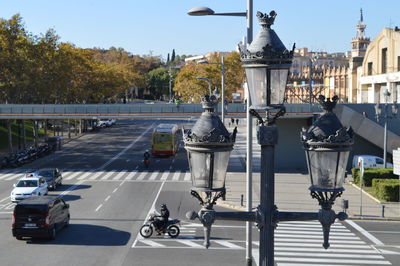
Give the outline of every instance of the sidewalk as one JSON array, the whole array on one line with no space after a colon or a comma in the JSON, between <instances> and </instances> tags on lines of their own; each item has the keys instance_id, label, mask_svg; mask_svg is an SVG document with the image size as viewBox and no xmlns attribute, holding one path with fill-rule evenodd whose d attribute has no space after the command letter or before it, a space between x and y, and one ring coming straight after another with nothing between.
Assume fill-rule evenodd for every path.
<instances>
[{"instance_id":1,"label":"sidewalk","mask_svg":"<svg viewBox=\"0 0 400 266\"><path fill-rule=\"evenodd\" d=\"M280 211L296 211L317 212L320 208L316 199L312 199L308 187L310 186L309 175L298 173L275 173L275 203ZM347 179L344 185L345 190L342 196L337 199L333 208L336 211L342 211L341 204L344 199L348 200L349 206L347 213L352 220L361 219L372 220L376 219L383 220L400 220L400 203L382 203L375 199L367 193L363 193ZM230 160L226 180L226 201L219 201L218 204L225 207L242 210L246 210L246 163L245 159L246 153L246 127L245 122L243 119L238 127L238 132L235 145ZM252 190L253 194L252 203L254 209L259 204L260 172L253 172L253 183ZM261 156L260 147L257 143L256 136L256 130L254 127L253 132L253 169L259 169ZM230 126L227 130L232 131L234 127ZM359 214L362 210L362 215Z\"/></svg>"}]
</instances>

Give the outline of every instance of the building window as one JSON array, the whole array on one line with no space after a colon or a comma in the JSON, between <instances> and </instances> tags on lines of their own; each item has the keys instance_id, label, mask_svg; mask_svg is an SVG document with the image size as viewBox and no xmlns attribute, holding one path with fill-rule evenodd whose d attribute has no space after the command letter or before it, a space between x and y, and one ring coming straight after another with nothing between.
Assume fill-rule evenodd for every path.
<instances>
[{"instance_id":1,"label":"building window","mask_svg":"<svg viewBox=\"0 0 400 266\"><path fill-rule=\"evenodd\" d=\"M397 71L400 71L400 56L398 56L397 59Z\"/></svg>"},{"instance_id":2,"label":"building window","mask_svg":"<svg viewBox=\"0 0 400 266\"><path fill-rule=\"evenodd\" d=\"M374 63L370 62L368 64L368 70L367 68L368 74L368 75L372 75L372 68L373 64Z\"/></svg>"},{"instance_id":3,"label":"building window","mask_svg":"<svg viewBox=\"0 0 400 266\"><path fill-rule=\"evenodd\" d=\"M382 56L381 60L383 61L381 61L382 65L382 69L381 73L386 73L387 71L387 48L383 48L385 49L382 49Z\"/></svg>"}]
</instances>

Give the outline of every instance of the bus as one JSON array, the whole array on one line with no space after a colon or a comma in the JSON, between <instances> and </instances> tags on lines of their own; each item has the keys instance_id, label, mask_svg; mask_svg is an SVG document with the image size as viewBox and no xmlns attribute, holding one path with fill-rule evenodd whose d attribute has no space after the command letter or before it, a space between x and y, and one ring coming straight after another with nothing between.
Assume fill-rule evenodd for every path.
<instances>
[{"instance_id":1,"label":"bus","mask_svg":"<svg viewBox=\"0 0 400 266\"><path fill-rule=\"evenodd\" d=\"M154 130L152 134L152 155L156 156L169 155L173 155L177 153L179 148L179 145L181 137L180 131L177 124L159 124Z\"/></svg>"}]
</instances>

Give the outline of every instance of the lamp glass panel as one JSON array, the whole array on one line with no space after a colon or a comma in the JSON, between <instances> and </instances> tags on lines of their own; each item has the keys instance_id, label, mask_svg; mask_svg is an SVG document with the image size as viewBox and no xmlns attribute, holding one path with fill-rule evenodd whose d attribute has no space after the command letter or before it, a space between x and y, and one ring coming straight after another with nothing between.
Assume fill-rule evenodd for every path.
<instances>
[{"instance_id":1,"label":"lamp glass panel","mask_svg":"<svg viewBox=\"0 0 400 266\"><path fill-rule=\"evenodd\" d=\"M191 171L192 183L193 187L202 188L209 188L210 174L211 153L207 153L195 152L191 151L190 153L189 151L189 160Z\"/></svg>"},{"instance_id":2,"label":"lamp glass panel","mask_svg":"<svg viewBox=\"0 0 400 266\"><path fill-rule=\"evenodd\" d=\"M351 151L341 151L340 154L338 169L338 171L336 179L336 184L335 188L339 188L343 187L343 183L344 181L346 168L350 152Z\"/></svg>"},{"instance_id":3,"label":"lamp glass panel","mask_svg":"<svg viewBox=\"0 0 400 266\"><path fill-rule=\"evenodd\" d=\"M225 179L228 165L229 161L230 151L224 151L222 152L215 152L214 155L214 168L213 187L214 189L221 188L223 188L225 184Z\"/></svg>"},{"instance_id":4,"label":"lamp glass panel","mask_svg":"<svg viewBox=\"0 0 400 266\"><path fill-rule=\"evenodd\" d=\"M251 100L252 105L256 107L265 108L267 105L267 73L266 68L254 68L248 67L250 68L246 68L246 74Z\"/></svg>"},{"instance_id":5,"label":"lamp glass panel","mask_svg":"<svg viewBox=\"0 0 400 266\"><path fill-rule=\"evenodd\" d=\"M327 190L335 188L336 169L338 162L338 153L340 152L334 151L318 151L310 150L306 152L308 152L309 164L309 171L311 175L312 180L312 184L314 188L323 189L321 190L327 189Z\"/></svg>"},{"instance_id":6,"label":"lamp glass panel","mask_svg":"<svg viewBox=\"0 0 400 266\"><path fill-rule=\"evenodd\" d=\"M271 69L270 80L271 78L271 104L283 104L288 74L288 69Z\"/></svg>"}]
</instances>

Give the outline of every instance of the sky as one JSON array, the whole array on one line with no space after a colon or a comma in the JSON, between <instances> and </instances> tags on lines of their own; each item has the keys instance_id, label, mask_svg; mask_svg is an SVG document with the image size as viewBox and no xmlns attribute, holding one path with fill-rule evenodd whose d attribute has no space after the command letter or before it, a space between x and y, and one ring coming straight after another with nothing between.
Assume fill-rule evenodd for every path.
<instances>
[{"instance_id":1,"label":"sky","mask_svg":"<svg viewBox=\"0 0 400 266\"><path fill-rule=\"evenodd\" d=\"M246 19L242 17L214 16L188 16L187 11L196 6L205 6L213 9L216 13L229 12L245 12L248 0L108 0L0 0L0 17L6 19L17 13L21 15L28 31L35 35L41 35L52 27L60 37L62 42L69 42L83 48L101 48L120 47L135 55L161 55L165 60L174 48L177 55L198 55L216 51L233 51L246 34ZM356 36L356 26L360 17L360 8L363 8L364 22L367 26L365 35L373 40L383 28L400 26L400 0L334 0L271 1L253 0L254 9L253 32L254 37L260 29L255 13L259 11L267 13L274 9L278 14L272 27L289 50L295 42L297 48L307 47L313 51L344 52L351 50L351 39Z\"/></svg>"}]
</instances>

